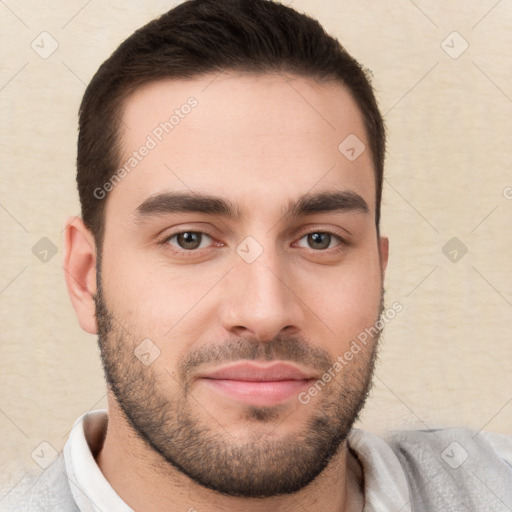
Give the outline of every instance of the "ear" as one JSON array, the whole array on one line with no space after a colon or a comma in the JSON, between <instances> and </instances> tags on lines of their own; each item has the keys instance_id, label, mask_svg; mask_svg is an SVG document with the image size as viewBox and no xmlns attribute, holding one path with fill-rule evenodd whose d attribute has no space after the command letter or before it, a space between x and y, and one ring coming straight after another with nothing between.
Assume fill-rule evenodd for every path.
<instances>
[{"instance_id":1,"label":"ear","mask_svg":"<svg viewBox=\"0 0 512 512\"><path fill-rule=\"evenodd\" d=\"M386 237L380 237L379 240L379 253L382 272L382 273L383 278L387 267L389 254L389 239Z\"/></svg>"},{"instance_id":2,"label":"ear","mask_svg":"<svg viewBox=\"0 0 512 512\"><path fill-rule=\"evenodd\" d=\"M97 334L97 326L95 312L94 296L97 290L96 279L96 247L93 235L85 225L80 217L72 217L66 222L64 237L64 256L63 265L68 292L82 329L91 334Z\"/></svg>"}]
</instances>

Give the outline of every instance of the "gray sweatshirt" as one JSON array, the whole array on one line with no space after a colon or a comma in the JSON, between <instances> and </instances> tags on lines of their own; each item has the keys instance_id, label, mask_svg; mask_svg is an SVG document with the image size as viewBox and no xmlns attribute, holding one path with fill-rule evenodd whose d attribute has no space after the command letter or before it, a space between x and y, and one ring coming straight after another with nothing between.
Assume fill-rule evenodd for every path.
<instances>
[{"instance_id":1,"label":"gray sweatshirt","mask_svg":"<svg viewBox=\"0 0 512 512\"><path fill-rule=\"evenodd\" d=\"M364 476L365 512L512 512L512 439L505 435L474 431L466 428L448 428L444 429L392 431L383 438L359 429L353 429L348 439L349 447L355 451L363 467ZM64 449L55 461L34 480L27 479L0 502L0 512L123 512L132 510L115 492L103 476L92 455L99 447L91 445L100 440L108 418L105 411L93 411L78 419Z\"/></svg>"}]
</instances>

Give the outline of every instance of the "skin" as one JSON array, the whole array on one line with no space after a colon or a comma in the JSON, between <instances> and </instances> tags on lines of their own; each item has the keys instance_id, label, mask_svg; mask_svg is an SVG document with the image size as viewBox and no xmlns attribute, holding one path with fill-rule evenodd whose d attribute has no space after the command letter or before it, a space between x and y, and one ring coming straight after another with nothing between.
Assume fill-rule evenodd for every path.
<instances>
[{"instance_id":1,"label":"skin","mask_svg":"<svg viewBox=\"0 0 512 512\"><path fill-rule=\"evenodd\" d=\"M139 164L107 194L104 246L101 259L102 297L114 316L114 330L118 340L123 339L130 353L145 337L153 341L161 353L148 369L158 391L172 397L181 393L178 382L179 362L192 352L242 336L262 346L279 336L299 337L334 361L358 334L373 325L380 312L383 279L388 256L388 240L378 235L375 223L375 185L370 151L366 150L354 161L349 161L337 148L349 134L354 134L369 147L360 112L348 91L338 83L317 83L310 78L272 75L225 73L188 80L165 80L144 86L127 99L123 116L123 163L171 113L193 95L199 103ZM203 487L166 462L137 435L109 389L109 424L104 446L96 459L103 473L121 498L137 511L228 510L259 511L321 510L333 512L363 510L362 469L343 442L325 470L309 485L295 493L266 498L247 498L228 496ZM378 341L374 338L320 395L304 406L294 397L273 408L273 415L265 421L256 421L247 414L248 405L216 391L199 379L190 381L191 407L204 425L223 436L226 431L235 445L263 438L278 442L300 434L334 389L362 387L355 374L371 376L370 359ZM98 334L95 301L98 292L97 251L93 236L80 219L72 218L66 226L64 264L69 293L81 327L91 334ZM136 208L150 197L164 191L205 193L229 200L243 213L239 219L214 214L184 212L137 218ZM368 212L357 209L317 213L288 220L282 210L302 195L335 190L357 193L368 205ZM175 238L162 244L163 240L181 230L207 232L200 249L183 254ZM263 251L253 263L247 263L235 250L250 235ZM329 248L321 250L309 247L307 233L336 232L345 242L333 237ZM308 369L321 377L319 369Z\"/></svg>"}]
</instances>

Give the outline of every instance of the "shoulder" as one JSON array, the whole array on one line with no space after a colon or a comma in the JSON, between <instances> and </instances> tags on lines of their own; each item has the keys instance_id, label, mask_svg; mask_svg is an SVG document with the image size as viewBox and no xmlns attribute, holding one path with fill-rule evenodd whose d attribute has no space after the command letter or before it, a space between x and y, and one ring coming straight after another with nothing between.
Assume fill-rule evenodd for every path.
<instances>
[{"instance_id":1,"label":"shoulder","mask_svg":"<svg viewBox=\"0 0 512 512\"><path fill-rule=\"evenodd\" d=\"M61 453L52 465L38 475L28 475L0 504L0 509L4 512L41 512L50 510L53 512L79 512L75 502L71 493L70 484L67 476L63 454Z\"/></svg>"},{"instance_id":2,"label":"shoulder","mask_svg":"<svg viewBox=\"0 0 512 512\"><path fill-rule=\"evenodd\" d=\"M502 463L507 468L512 469L512 437L496 433L480 431L462 427L421 430L398 430L392 431L385 435L384 439L393 451L405 458L420 459L434 455L438 459L443 461L451 468L461 467L468 460L470 464L476 462L476 460Z\"/></svg>"},{"instance_id":3,"label":"shoulder","mask_svg":"<svg viewBox=\"0 0 512 512\"><path fill-rule=\"evenodd\" d=\"M428 510L441 510L443 506L448 510L509 510L512 503L512 438L504 435L477 431L467 428L445 428L441 429L393 431L385 436L385 440L396 456L404 470L408 483L412 500L432 508Z\"/></svg>"}]
</instances>

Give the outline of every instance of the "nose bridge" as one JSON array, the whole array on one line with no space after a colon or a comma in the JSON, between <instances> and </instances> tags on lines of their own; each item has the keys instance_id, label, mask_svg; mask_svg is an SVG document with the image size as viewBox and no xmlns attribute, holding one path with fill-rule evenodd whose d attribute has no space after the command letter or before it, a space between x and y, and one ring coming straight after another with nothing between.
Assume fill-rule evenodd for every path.
<instances>
[{"instance_id":1,"label":"nose bridge","mask_svg":"<svg viewBox=\"0 0 512 512\"><path fill-rule=\"evenodd\" d=\"M253 305L257 305L259 310L262 312L266 309L271 312L274 308L278 308L288 299L287 295L291 292L286 287L284 283L284 277L280 271L281 267L275 264L275 260L265 259L249 264L243 263L239 264L239 273L245 288L244 295L254 298Z\"/></svg>"},{"instance_id":2,"label":"nose bridge","mask_svg":"<svg viewBox=\"0 0 512 512\"><path fill-rule=\"evenodd\" d=\"M254 240L247 240L238 246L233 269L230 273L229 286L227 293L223 317L224 327L241 335L247 335L254 336L261 340L270 340L286 328L295 330L300 327L301 319L301 309L287 282L286 262L271 243L257 247ZM246 256L253 252L250 258ZM256 252L260 252L255 258Z\"/></svg>"}]
</instances>

